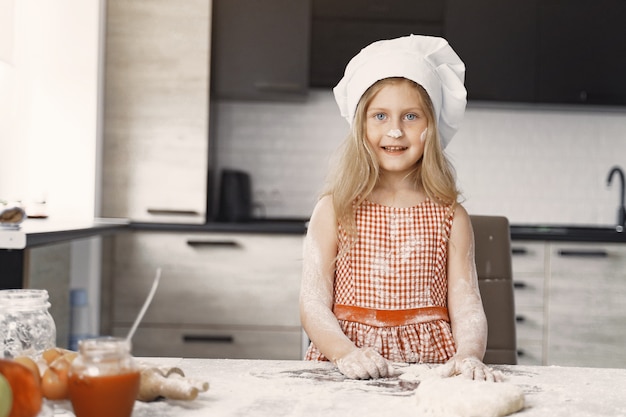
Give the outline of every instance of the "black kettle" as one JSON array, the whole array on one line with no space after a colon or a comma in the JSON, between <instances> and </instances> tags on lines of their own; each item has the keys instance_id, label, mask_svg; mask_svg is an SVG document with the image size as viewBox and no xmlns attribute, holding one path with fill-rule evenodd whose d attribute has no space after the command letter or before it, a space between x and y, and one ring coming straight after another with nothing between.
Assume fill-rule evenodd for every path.
<instances>
[{"instance_id":1,"label":"black kettle","mask_svg":"<svg viewBox=\"0 0 626 417\"><path fill-rule=\"evenodd\" d=\"M224 222L245 222L250 220L252 216L252 196L250 175L242 171L230 169L225 169L221 171L220 188L220 194L217 221Z\"/></svg>"}]
</instances>

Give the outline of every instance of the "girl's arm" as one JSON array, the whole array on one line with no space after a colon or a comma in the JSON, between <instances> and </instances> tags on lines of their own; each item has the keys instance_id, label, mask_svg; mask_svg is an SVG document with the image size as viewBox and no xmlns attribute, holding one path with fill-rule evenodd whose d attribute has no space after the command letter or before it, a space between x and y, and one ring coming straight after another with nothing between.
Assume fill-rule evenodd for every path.
<instances>
[{"instance_id":1,"label":"girl's arm","mask_svg":"<svg viewBox=\"0 0 626 417\"><path fill-rule=\"evenodd\" d=\"M479 289L475 261L474 235L469 215L463 207L459 205L455 211L448 250L448 306L452 330L457 352L443 368L443 372L449 375L463 374L474 379L487 380L500 380L502 375L493 371L482 363L487 341L487 322L483 307Z\"/></svg>"},{"instance_id":2,"label":"girl's arm","mask_svg":"<svg viewBox=\"0 0 626 417\"><path fill-rule=\"evenodd\" d=\"M382 356L370 349L358 349L355 345L343 332L332 310L335 267L335 258L337 254L337 224L331 197L326 195L317 204L312 214L304 244L303 263L303 271L300 295L300 312L302 325L307 334L324 356L337 365L340 371L349 377L364 379L390 375L393 369Z\"/></svg>"}]
</instances>

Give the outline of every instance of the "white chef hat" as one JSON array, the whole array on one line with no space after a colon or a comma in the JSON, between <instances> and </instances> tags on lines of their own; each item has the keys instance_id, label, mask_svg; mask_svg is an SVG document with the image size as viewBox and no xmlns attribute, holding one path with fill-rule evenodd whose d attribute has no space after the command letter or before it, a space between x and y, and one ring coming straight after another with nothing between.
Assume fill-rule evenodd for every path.
<instances>
[{"instance_id":1,"label":"white chef hat","mask_svg":"<svg viewBox=\"0 0 626 417\"><path fill-rule=\"evenodd\" d=\"M394 39L377 41L362 49L347 65L344 76L333 90L342 116L352 125L357 105L361 97L369 87L379 80L391 77L404 77L421 85L429 95L434 107L437 125L443 148L448 144L458 129L463 118L466 104L466 90L464 85L465 65L444 38L418 35L410 35Z\"/></svg>"}]
</instances>

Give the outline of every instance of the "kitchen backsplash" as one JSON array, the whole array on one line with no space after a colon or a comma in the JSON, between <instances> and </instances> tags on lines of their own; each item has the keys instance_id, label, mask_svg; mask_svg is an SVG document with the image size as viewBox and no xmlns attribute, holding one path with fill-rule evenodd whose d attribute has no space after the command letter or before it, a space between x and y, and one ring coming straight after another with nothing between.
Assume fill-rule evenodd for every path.
<instances>
[{"instance_id":1,"label":"kitchen backsplash","mask_svg":"<svg viewBox=\"0 0 626 417\"><path fill-rule=\"evenodd\" d=\"M465 206L471 214L505 214L513 224L556 224L611 225L616 221L620 194L618 177L607 187L607 176L612 166L619 165L626 170L626 109L616 109L581 107L546 107L527 105L487 105L470 103L463 125L446 150L455 167ZM243 169L251 174L256 215L271 217L308 217L322 188L330 159L347 134L348 124L340 115L330 91L312 90L305 101L292 103L221 101L212 103L218 168Z\"/></svg>"}]
</instances>

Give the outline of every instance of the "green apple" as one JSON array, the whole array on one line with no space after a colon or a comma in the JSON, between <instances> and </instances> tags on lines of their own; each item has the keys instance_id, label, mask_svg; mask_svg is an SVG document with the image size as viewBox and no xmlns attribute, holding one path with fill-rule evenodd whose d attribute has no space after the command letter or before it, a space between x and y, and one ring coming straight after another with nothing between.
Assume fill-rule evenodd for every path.
<instances>
[{"instance_id":1,"label":"green apple","mask_svg":"<svg viewBox=\"0 0 626 417\"><path fill-rule=\"evenodd\" d=\"M11 387L9 383L5 377L0 373L0 417L8 417L11 411L12 405L13 396Z\"/></svg>"}]
</instances>

